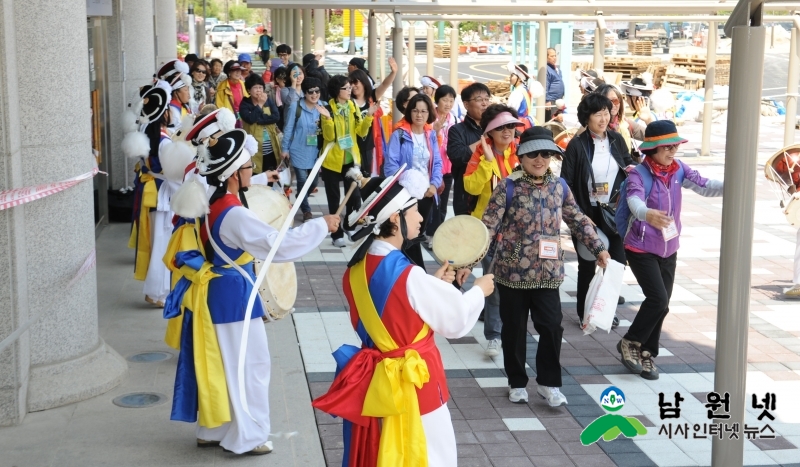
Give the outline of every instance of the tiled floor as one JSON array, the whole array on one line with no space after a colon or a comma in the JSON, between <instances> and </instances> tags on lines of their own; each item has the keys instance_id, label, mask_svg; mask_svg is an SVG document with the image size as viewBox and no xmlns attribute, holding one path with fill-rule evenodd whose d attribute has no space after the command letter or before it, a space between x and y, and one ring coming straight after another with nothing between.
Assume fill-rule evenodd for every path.
<instances>
[{"instance_id":1,"label":"tiled floor","mask_svg":"<svg viewBox=\"0 0 800 467\"><path fill-rule=\"evenodd\" d=\"M622 325L610 333L599 331L586 337L578 327L575 306L577 263L573 252L567 251L567 278L561 288L565 332L562 344L563 392L570 402L567 407L551 408L536 394L535 361L538 337L529 321L527 350L530 402L522 405L509 403L501 355L490 359L482 354L487 344L480 321L463 339L436 338L448 377L451 394L448 404L456 431L460 466L585 466L710 465L711 440L676 438L658 434L662 423L708 424L705 394L713 390L716 331L721 199L707 200L685 190L682 235L676 278L669 314L663 326L660 354L656 361L662 375L658 381L646 381L621 366L615 346L633 320L644 297L632 274L626 269L622 294L628 301L617 309ZM747 391L761 396L768 391L776 394L775 422L769 422L777 437L773 440L745 441L745 465L786 465L800 462L800 406L792 401L800 388L800 302L785 301L780 294L790 286L795 230L787 225L759 171L753 257ZM344 343L360 345L351 325L339 283L353 248L336 249L327 242L298 264L298 310L293 316L313 398L324 393L331 383L335 366L330 353ZM624 390L628 401L619 414L637 417L648 430L647 435L584 446L578 440L583 427L605 413L599 404L600 393L611 384ZM342 450L340 421L318 411L316 415L328 466L340 465ZM684 398L680 419L662 420L659 415L658 392L671 395L678 391ZM723 179L723 158L687 158L683 161L700 170L705 177ZM764 152L758 155L762 165L783 138L769 125L762 132ZM678 130L693 142L686 145L687 155L699 142L699 124L688 123ZM310 199L316 215L327 211L322 188ZM747 406L746 424L762 426L757 411ZM711 145L716 155L723 156L724 138ZM430 272L435 266L434 258L424 253ZM565 229L563 245L572 245Z\"/></svg>"}]
</instances>

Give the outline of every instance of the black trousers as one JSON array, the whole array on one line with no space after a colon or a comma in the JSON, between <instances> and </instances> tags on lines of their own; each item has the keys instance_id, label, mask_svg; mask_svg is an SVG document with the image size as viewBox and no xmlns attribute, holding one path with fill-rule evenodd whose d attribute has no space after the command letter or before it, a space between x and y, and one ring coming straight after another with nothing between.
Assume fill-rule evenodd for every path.
<instances>
[{"instance_id":1,"label":"black trousers","mask_svg":"<svg viewBox=\"0 0 800 467\"><path fill-rule=\"evenodd\" d=\"M596 260L585 260L578 256L578 267L577 290L577 314L581 321L583 320L585 301L591 281L595 274L596 268ZM604 232L609 239L610 244L608 250L612 259L624 265L626 264L626 252L624 248L623 242L619 235L613 234L604 229ZM587 213L597 226L603 226L602 214L599 206L592 206L592 211ZM577 241L573 236L573 242Z\"/></svg>"},{"instance_id":2,"label":"black trousers","mask_svg":"<svg viewBox=\"0 0 800 467\"><path fill-rule=\"evenodd\" d=\"M541 386L562 387L560 359L561 342L563 333L561 305L558 289L516 289L497 284L500 298L500 315L502 322L501 338L504 357L504 365L510 388L525 388L529 380L525 368L527 325L529 312L535 328L540 336L536 357L536 381Z\"/></svg>"},{"instance_id":3,"label":"black trousers","mask_svg":"<svg viewBox=\"0 0 800 467\"><path fill-rule=\"evenodd\" d=\"M260 53L260 56L263 63L269 68L268 62L270 58L270 52L271 51L267 50L266 51L262 50Z\"/></svg>"},{"instance_id":4,"label":"black trousers","mask_svg":"<svg viewBox=\"0 0 800 467\"><path fill-rule=\"evenodd\" d=\"M324 167L321 168L323 184L325 188L327 201L330 214L334 214L338 208L341 200L340 183L346 182L344 174L355 164L352 163L343 165L341 172L333 171ZM345 223L341 224L338 230L330 235L334 240L344 237L344 233L342 226L348 227L346 224L348 218L351 213L361 208L361 201L360 188L357 187L352 194L346 205ZM349 186L345 186L345 190L349 190Z\"/></svg>"},{"instance_id":5,"label":"black trousers","mask_svg":"<svg viewBox=\"0 0 800 467\"><path fill-rule=\"evenodd\" d=\"M465 191L464 186L463 179L466 167L457 167L454 165L452 169L453 181L453 203L454 215L469 214L469 210L468 195Z\"/></svg>"},{"instance_id":6,"label":"black trousers","mask_svg":"<svg viewBox=\"0 0 800 467\"><path fill-rule=\"evenodd\" d=\"M434 197L425 197L418 201L418 210L422 217L422 223L420 229L420 236L423 236L426 224L429 216L435 203ZM416 264L424 268L424 260L422 254L422 247L419 241L408 247L405 251L408 257Z\"/></svg>"},{"instance_id":7,"label":"black trousers","mask_svg":"<svg viewBox=\"0 0 800 467\"><path fill-rule=\"evenodd\" d=\"M669 303L673 289L677 258L677 253L665 258L649 253L639 253L627 251L628 261L632 271L645 296L645 297L636 316L624 338L631 341L640 342L643 350L647 350L654 356L658 356L660 334L664 319L669 311Z\"/></svg>"},{"instance_id":8,"label":"black trousers","mask_svg":"<svg viewBox=\"0 0 800 467\"><path fill-rule=\"evenodd\" d=\"M426 234L430 236L434 235L439 226L446 218L449 201L449 197L453 182L453 178L452 174L444 174L443 179L444 187L443 191L439 197L439 203L434 208L429 218L427 225Z\"/></svg>"}]
</instances>

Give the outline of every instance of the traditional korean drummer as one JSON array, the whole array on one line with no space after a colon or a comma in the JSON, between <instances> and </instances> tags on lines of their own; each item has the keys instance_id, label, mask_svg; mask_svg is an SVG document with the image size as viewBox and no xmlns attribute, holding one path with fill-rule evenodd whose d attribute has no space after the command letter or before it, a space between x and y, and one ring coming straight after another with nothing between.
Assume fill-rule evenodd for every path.
<instances>
[{"instance_id":1,"label":"traditional korean drummer","mask_svg":"<svg viewBox=\"0 0 800 467\"><path fill-rule=\"evenodd\" d=\"M350 307L351 322L362 342L361 348L345 345L334 353L339 371L327 394L314 401L314 407L344 419L344 465L375 466L377 459L391 459L393 465L455 466L457 462L456 442L447 402L449 396L442 360L434 340L434 332L450 339L461 337L472 329L483 306L485 296L494 289L491 275L478 278L473 288L463 294L452 286L454 272L447 272L447 261L433 276L412 263L402 250L409 240L418 237L423 219L416 207L430 185L428 178L415 170L404 171L404 165L395 175L384 180L373 178L362 191L362 195L371 193L358 212L351 215L349 224L362 226L352 237L364 240L349 263L342 284Z\"/></svg>"}]
</instances>

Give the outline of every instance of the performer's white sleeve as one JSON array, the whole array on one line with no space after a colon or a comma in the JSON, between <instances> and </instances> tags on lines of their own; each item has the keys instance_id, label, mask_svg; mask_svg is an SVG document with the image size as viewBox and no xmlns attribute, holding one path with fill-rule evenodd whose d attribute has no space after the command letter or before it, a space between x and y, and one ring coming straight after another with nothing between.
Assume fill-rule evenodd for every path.
<instances>
[{"instance_id":1,"label":"performer's white sleeve","mask_svg":"<svg viewBox=\"0 0 800 467\"><path fill-rule=\"evenodd\" d=\"M428 274L420 267L413 267L408 275L407 284L407 291L410 303L422 320L428 324L433 331L447 338L459 338L467 334L474 326L480 313L484 306L484 297L480 287L474 287L463 294L451 284L436 278Z\"/></svg>"},{"instance_id":2,"label":"performer's white sleeve","mask_svg":"<svg viewBox=\"0 0 800 467\"><path fill-rule=\"evenodd\" d=\"M520 88L515 88L510 94L508 98L507 105L511 108L518 112L521 105L524 99L523 92L526 92ZM532 113L532 109L528 109L529 114Z\"/></svg>"},{"instance_id":3,"label":"performer's white sleeve","mask_svg":"<svg viewBox=\"0 0 800 467\"><path fill-rule=\"evenodd\" d=\"M278 237L279 231L260 220L253 212L246 208L238 206L231 209L223 219L219 233L224 244L229 247L242 249L260 260L266 259L272 246ZM274 258L274 262L292 262L298 260L319 246L327 235L328 229L324 218L318 218L304 223L300 226L289 230L280 245L279 249Z\"/></svg>"}]
</instances>

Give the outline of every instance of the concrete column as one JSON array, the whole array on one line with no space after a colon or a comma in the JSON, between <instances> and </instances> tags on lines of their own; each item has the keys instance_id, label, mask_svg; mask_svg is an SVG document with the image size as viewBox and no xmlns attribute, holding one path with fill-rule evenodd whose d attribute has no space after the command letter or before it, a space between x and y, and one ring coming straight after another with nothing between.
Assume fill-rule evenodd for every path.
<instances>
[{"instance_id":1,"label":"concrete column","mask_svg":"<svg viewBox=\"0 0 800 467\"><path fill-rule=\"evenodd\" d=\"M449 75L450 84L459 94L458 79L458 60L459 52L458 48L459 44L459 26L460 22L456 21L452 21L451 24L452 28L450 38L450 77Z\"/></svg>"},{"instance_id":2,"label":"concrete column","mask_svg":"<svg viewBox=\"0 0 800 467\"><path fill-rule=\"evenodd\" d=\"M295 10L289 9L285 9L284 12L284 30L283 39L285 43L289 45L294 53L295 49L293 42L294 36L294 32L293 11ZM291 56L290 59L294 59Z\"/></svg>"},{"instance_id":3,"label":"concrete column","mask_svg":"<svg viewBox=\"0 0 800 467\"><path fill-rule=\"evenodd\" d=\"M715 78L716 47L717 34L709 34L707 48L705 87L703 117L702 140L700 156L710 156L711 133L713 110L713 90ZM716 22L709 22L708 31L716 31Z\"/></svg>"},{"instance_id":4,"label":"concrete column","mask_svg":"<svg viewBox=\"0 0 800 467\"><path fill-rule=\"evenodd\" d=\"M402 18L399 13L394 13L394 28L392 29L393 51L393 56L396 62L399 70L395 77L392 87L392 91L393 99L396 99L397 94L404 86L402 68L403 70L403 39ZM402 118L402 114L397 110L396 106L393 106L393 122L397 122Z\"/></svg>"},{"instance_id":5,"label":"concrete column","mask_svg":"<svg viewBox=\"0 0 800 467\"><path fill-rule=\"evenodd\" d=\"M377 56L377 42L378 30L376 17L374 12L370 9L368 20L368 48L367 46L368 63L367 67L371 74L376 75L377 73L377 65L378 61ZM381 73L381 81L383 80L383 76Z\"/></svg>"},{"instance_id":6,"label":"concrete column","mask_svg":"<svg viewBox=\"0 0 800 467\"><path fill-rule=\"evenodd\" d=\"M156 67L176 58L177 58L177 53L176 0L159 0L154 2L155 6L156 42L157 51L156 62Z\"/></svg>"},{"instance_id":7,"label":"concrete column","mask_svg":"<svg viewBox=\"0 0 800 467\"><path fill-rule=\"evenodd\" d=\"M385 79L387 75L386 72L387 59L386 52L386 22L385 24L386 18L385 17L380 19L380 71L381 81ZM399 64L402 66L402 63Z\"/></svg>"},{"instance_id":8,"label":"concrete column","mask_svg":"<svg viewBox=\"0 0 800 467\"><path fill-rule=\"evenodd\" d=\"M112 153L106 156L110 166L110 188L117 189L133 185L133 164L122 154L121 144L124 134L121 118L125 110L138 99L138 88L152 82L152 77L155 72L153 6L152 2L141 2L134 5L130 1L114 0L113 5L114 16L110 18L108 30L108 43L109 109L108 113Z\"/></svg>"},{"instance_id":9,"label":"concrete column","mask_svg":"<svg viewBox=\"0 0 800 467\"><path fill-rule=\"evenodd\" d=\"M538 80L546 91L547 87L547 22L541 20L538 25L537 54ZM545 123L545 110L546 94L537 100L536 119L540 124Z\"/></svg>"},{"instance_id":10,"label":"concrete column","mask_svg":"<svg viewBox=\"0 0 800 467\"><path fill-rule=\"evenodd\" d=\"M762 88L766 29L760 26L733 26L732 31L732 45L727 139L726 146L720 256L718 300L718 313L716 336L714 391L730 394L730 418L725 423L745 425L745 385L746 381L752 254L761 96L752 90ZM743 461L744 439L712 439L712 465L716 467L742 465Z\"/></svg>"},{"instance_id":11,"label":"concrete column","mask_svg":"<svg viewBox=\"0 0 800 467\"><path fill-rule=\"evenodd\" d=\"M308 8L302 9L302 54L312 53L314 49L312 41L312 10Z\"/></svg>"},{"instance_id":12,"label":"concrete column","mask_svg":"<svg viewBox=\"0 0 800 467\"><path fill-rule=\"evenodd\" d=\"M292 9L292 46L294 61L301 62L302 57L305 52L304 52L302 44L302 29L301 25L302 11L299 9Z\"/></svg>"},{"instance_id":13,"label":"concrete column","mask_svg":"<svg viewBox=\"0 0 800 467\"><path fill-rule=\"evenodd\" d=\"M434 75L434 44L435 46L434 33L435 31L431 22L427 22L427 40L426 55L427 59L426 68L426 75L433 77Z\"/></svg>"},{"instance_id":14,"label":"concrete column","mask_svg":"<svg viewBox=\"0 0 800 467\"><path fill-rule=\"evenodd\" d=\"M324 52L326 39L325 32L326 28L325 27L326 22L324 9L314 9L314 26L315 50L319 50Z\"/></svg>"},{"instance_id":15,"label":"concrete column","mask_svg":"<svg viewBox=\"0 0 800 467\"><path fill-rule=\"evenodd\" d=\"M0 277L0 426L20 423L27 412L62 406L102 394L120 383L127 371L127 364L98 336L97 284L94 268L68 288L68 284L94 250L93 183L86 181L65 191L0 212L0 267L5 272ZM91 153L91 132L86 5L85 0L42 0L34 4L21 0L6 0L0 4L0 70L0 187L11 189L57 181L91 171L94 163ZM63 87L57 100L44 90L52 87L52 79L45 74L27 73L29 57L24 50L36 50L44 62L82 64L71 69L75 82L87 84ZM59 27L42 35L38 26L41 18L57 12ZM25 123L40 121L42 108L48 108L47 127ZM53 47L53 43L72 45L68 47Z\"/></svg>"},{"instance_id":16,"label":"concrete column","mask_svg":"<svg viewBox=\"0 0 800 467\"><path fill-rule=\"evenodd\" d=\"M606 28L602 27L599 21L595 29L594 44L594 56L593 65L596 70L601 74L604 67L604 45Z\"/></svg>"},{"instance_id":17,"label":"concrete column","mask_svg":"<svg viewBox=\"0 0 800 467\"><path fill-rule=\"evenodd\" d=\"M416 53L415 46L415 21L409 21L408 42L408 86L415 86L416 82L415 75L416 77L415 58Z\"/></svg>"},{"instance_id":18,"label":"concrete column","mask_svg":"<svg viewBox=\"0 0 800 467\"><path fill-rule=\"evenodd\" d=\"M786 115L784 135L784 147L794 143L797 119L798 97L798 81L800 81L800 40L800 34L798 34L798 24L796 20L793 29L792 27L789 57L786 103Z\"/></svg>"},{"instance_id":19,"label":"concrete column","mask_svg":"<svg viewBox=\"0 0 800 467\"><path fill-rule=\"evenodd\" d=\"M358 10L351 9L349 19L349 39L348 54L354 55L356 50L355 43L355 23L356 25L355 16Z\"/></svg>"}]
</instances>

